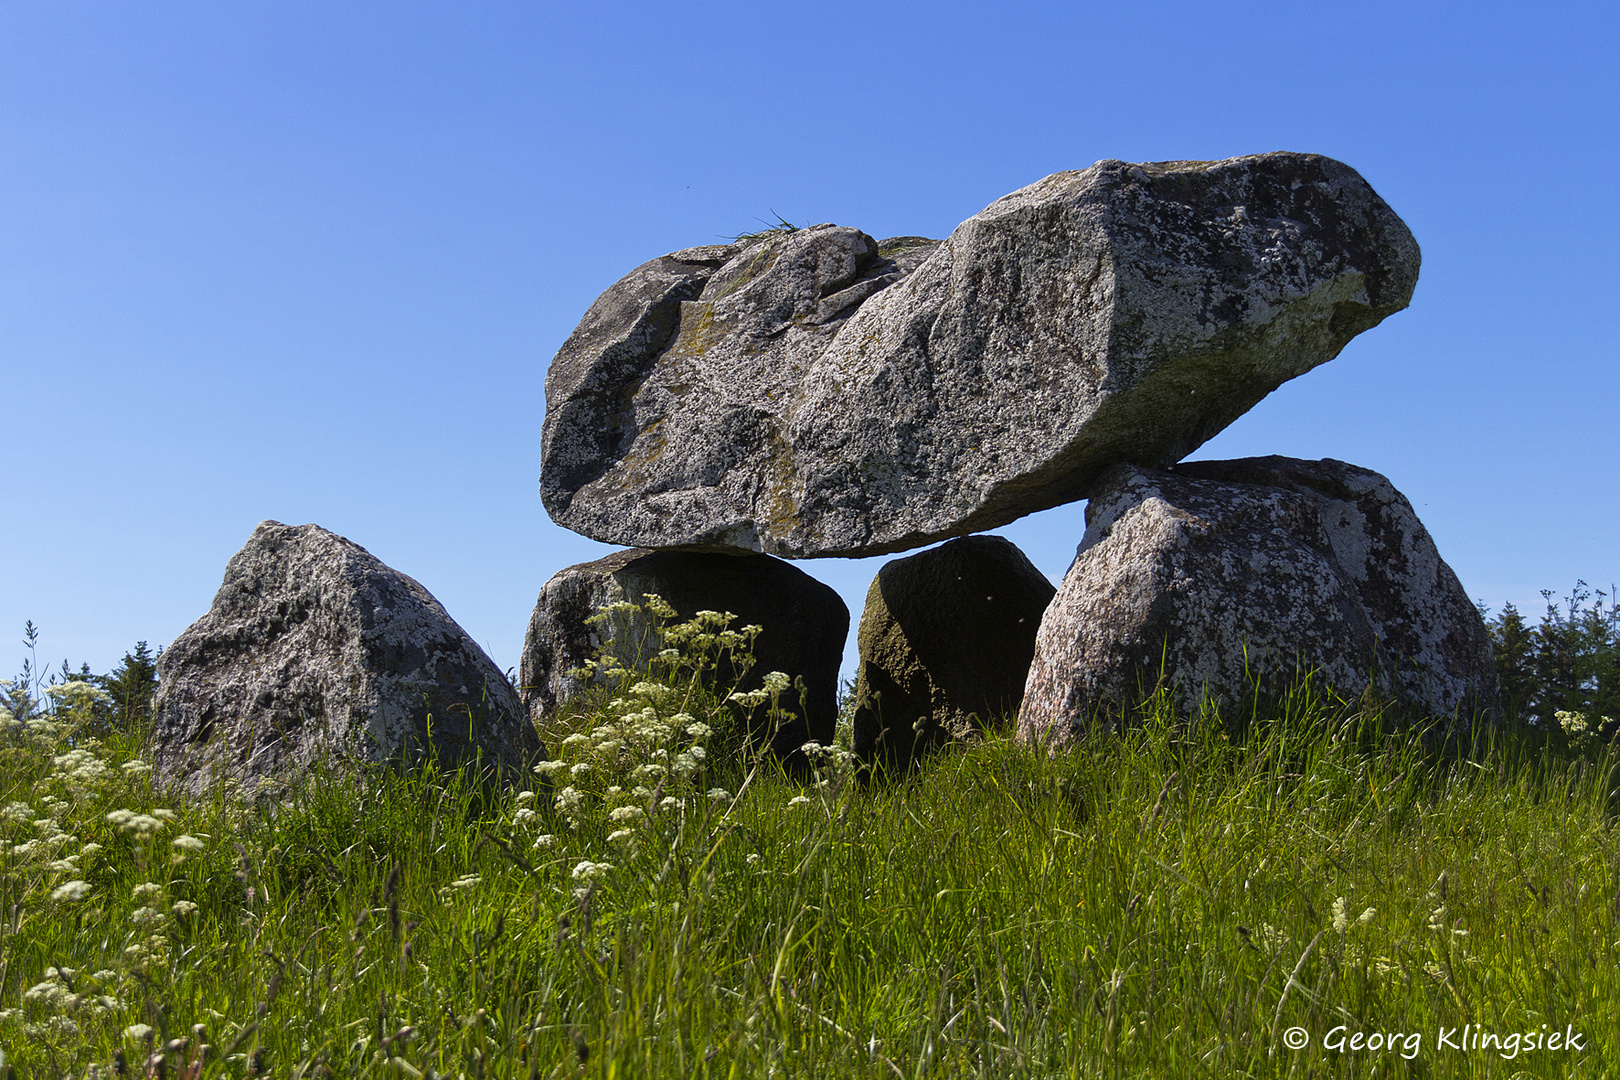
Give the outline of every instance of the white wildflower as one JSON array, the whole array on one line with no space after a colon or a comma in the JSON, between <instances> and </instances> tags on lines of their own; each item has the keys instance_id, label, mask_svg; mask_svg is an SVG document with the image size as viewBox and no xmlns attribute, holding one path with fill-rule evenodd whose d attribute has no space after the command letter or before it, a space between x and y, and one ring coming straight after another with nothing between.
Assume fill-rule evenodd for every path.
<instances>
[{"instance_id":1,"label":"white wildflower","mask_svg":"<svg viewBox=\"0 0 1620 1080\"><path fill-rule=\"evenodd\" d=\"M52 901L76 901L82 899L91 892L91 886L83 880L73 880L55 888L51 894Z\"/></svg>"},{"instance_id":2,"label":"white wildflower","mask_svg":"<svg viewBox=\"0 0 1620 1080\"><path fill-rule=\"evenodd\" d=\"M470 874L459 877L450 883L450 888L457 890L467 890L481 883L481 877L477 874Z\"/></svg>"},{"instance_id":3,"label":"white wildflower","mask_svg":"<svg viewBox=\"0 0 1620 1080\"><path fill-rule=\"evenodd\" d=\"M124 772L133 776L139 776L151 772L153 768L152 764L146 761L136 759L125 762L121 767ZM145 1025L136 1025L143 1027Z\"/></svg>"},{"instance_id":4,"label":"white wildflower","mask_svg":"<svg viewBox=\"0 0 1620 1080\"><path fill-rule=\"evenodd\" d=\"M60 1010L70 1008L77 1003L77 998L60 982L53 977L26 989L23 995L24 1003L36 1003Z\"/></svg>"},{"instance_id":5,"label":"white wildflower","mask_svg":"<svg viewBox=\"0 0 1620 1080\"><path fill-rule=\"evenodd\" d=\"M162 892L162 886L151 882L147 882L135 887L132 891L133 898L137 900L146 900L158 895Z\"/></svg>"},{"instance_id":6,"label":"white wildflower","mask_svg":"<svg viewBox=\"0 0 1620 1080\"><path fill-rule=\"evenodd\" d=\"M730 793L724 789L716 787L711 789L706 793L706 797L712 801L719 802L727 800L731 797Z\"/></svg>"},{"instance_id":7,"label":"white wildflower","mask_svg":"<svg viewBox=\"0 0 1620 1080\"><path fill-rule=\"evenodd\" d=\"M171 912L176 916L182 917L190 914L194 912L198 909L198 905L190 901L181 900L172 905Z\"/></svg>"},{"instance_id":8,"label":"white wildflower","mask_svg":"<svg viewBox=\"0 0 1620 1080\"><path fill-rule=\"evenodd\" d=\"M663 618L672 618L677 617L677 611L659 595L654 593L645 593L643 596L648 613Z\"/></svg>"},{"instance_id":9,"label":"white wildflower","mask_svg":"<svg viewBox=\"0 0 1620 1080\"><path fill-rule=\"evenodd\" d=\"M515 811L513 817L514 823L522 823L536 817L536 812L532 807L522 806Z\"/></svg>"},{"instance_id":10,"label":"white wildflower","mask_svg":"<svg viewBox=\"0 0 1620 1080\"><path fill-rule=\"evenodd\" d=\"M128 1039L135 1041L140 1041L146 1039L152 1034L153 1030L149 1025L142 1023L138 1023L128 1026L124 1031L124 1036Z\"/></svg>"},{"instance_id":11,"label":"white wildflower","mask_svg":"<svg viewBox=\"0 0 1620 1080\"><path fill-rule=\"evenodd\" d=\"M182 835L172 840L172 846L182 851L191 852L203 850L206 845L203 840L191 835Z\"/></svg>"},{"instance_id":12,"label":"white wildflower","mask_svg":"<svg viewBox=\"0 0 1620 1080\"><path fill-rule=\"evenodd\" d=\"M800 795L790 799L786 805L789 809L802 805L808 804L812 801L808 796Z\"/></svg>"},{"instance_id":13,"label":"white wildflower","mask_svg":"<svg viewBox=\"0 0 1620 1080\"><path fill-rule=\"evenodd\" d=\"M53 767L57 774L69 783L76 786L88 786L111 776L112 772L103 761L86 749L76 749L53 758Z\"/></svg>"},{"instance_id":14,"label":"white wildflower","mask_svg":"<svg viewBox=\"0 0 1620 1080\"><path fill-rule=\"evenodd\" d=\"M618 823L639 821L645 814L640 807L627 805L615 808L608 815L609 820Z\"/></svg>"},{"instance_id":15,"label":"white wildflower","mask_svg":"<svg viewBox=\"0 0 1620 1080\"><path fill-rule=\"evenodd\" d=\"M566 768L567 762L559 759L540 762L533 767L533 771L538 774L544 776L550 776Z\"/></svg>"},{"instance_id":16,"label":"white wildflower","mask_svg":"<svg viewBox=\"0 0 1620 1080\"><path fill-rule=\"evenodd\" d=\"M572 879L580 881L590 881L604 876L615 868L611 864L604 862L593 862L589 860L583 860L574 867L571 873Z\"/></svg>"},{"instance_id":17,"label":"white wildflower","mask_svg":"<svg viewBox=\"0 0 1620 1080\"><path fill-rule=\"evenodd\" d=\"M165 920L165 914L153 908L143 906L135 910L131 915L131 921L142 927L161 925Z\"/></svg>"},{"instance_id":18,"label":"white wildflower","mask_svg":"<svg viewBox=\"0 0 1620 1080\"><path fill-rule=\"evenodd\" d=\"M765 676L763 682L763 688L769 695L778 695L787 689L791 684L791 678L781 671L772 671Z\"/></svg>"},{"instance_id":19,"label":"white wildflower","mask_svg":"<svg viewBox=\"0 0 1620 1080\"><path fill-rule=\"evenodd\" d=\"M32 819L34 812L32 807L26 802L14 801L0 811L0 819L16 822L27 821Z\"/></svg>"},{"instance_id":20,"label":"white wildflower","mask_svg":"<svg viewBox=\"0 0 1620 1080\"><path fill-rule=\"evenodd\" d=\"M123 832L145 836L153 834L165 827L164 822L159 815L169 812L156 811L151 815L139 814L127 809L119 809L108 813L105 819Z\"/></svg>"},{"instance_id":21,"label":"white wildflower","mask_svg":"<svg viewBox=\"0 0 1620 1080\"><path fill-rule=\"evenodd\" d=\"M631 829L621 829L613 832L608 836L608 840L615 843L631 839L635 836L635 831Z\"/></svg>"},{"instance_id":22,"label":"white wildflower","mask_svg":"<svg viewBox=\"0 0 1620 1080\"><path fill-rule=\"evenodd\" d=\"M591 770L591 764L584 762L573 764L569 771L572 778L578 778L590 772Z\"/></svg>"},{"instance_id":23,"label":"white wildflower","mask_svg":"<svg viewBox=\"0 0 1620 1080\"><path fill-rule=\"evenodd\" d=\"M515 802L520 806L529 802L536 798L536 793L531 790L525 790L518 793L515 797Z\"/></svg>"},{"instance_id":24,"label":"white wildflower","mask_svg":"<svg viewBox=\"0 0 1620 1080\"><path fill-rule=\"evenodd\" d=\"M70 708L87 707L96 703L108 703L112 701L111 695L102 689L82 680L73 680L60 685L46 688L46 693L51 696L58 706Z\"/></svg>"},{"instance_id":25,"label":"white wildflower","mask_svg":"<svg viewBox=\"0 0 1620 1080\"><path fill-rule=\"evenodd\" d=\"M668 699L674 692L671 688L663 684L643 681L635 684L631 689L631 693L638 697L656 702Z\"/></svg>"},{"instance_id":26,"label":"white wildflower","mask_svg":"<svg viewBox=\"0 0 1620 1080\"><path fill-rule=\"evenodd\" d=\"M536 849L554 846L556 842L556 836L552 834L544 834L536 837L531 846Z\"/></svg>"}]
</instances>

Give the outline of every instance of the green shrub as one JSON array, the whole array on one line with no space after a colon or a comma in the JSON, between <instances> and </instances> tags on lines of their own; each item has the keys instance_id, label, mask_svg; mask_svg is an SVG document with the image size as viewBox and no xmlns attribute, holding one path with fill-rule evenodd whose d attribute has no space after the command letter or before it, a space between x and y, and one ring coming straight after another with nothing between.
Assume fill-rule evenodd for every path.
<instances>
[{"instance_id":1,"label":"green shrub","mask_svg":"<svg viewBox=\"0 0 1620 1080\"><path fill-rule=\"evenodd\" d=\"M1560 605L1544 590L1547 605L1539 623L1531 627L1512 603L1487 623L1492 641L1504 710L1511 717L1568 734L1573 745L1588 753L1613 740L1620 719L1620 613L1611 596L1580 581Z\"/></svg>"}]
</instances>

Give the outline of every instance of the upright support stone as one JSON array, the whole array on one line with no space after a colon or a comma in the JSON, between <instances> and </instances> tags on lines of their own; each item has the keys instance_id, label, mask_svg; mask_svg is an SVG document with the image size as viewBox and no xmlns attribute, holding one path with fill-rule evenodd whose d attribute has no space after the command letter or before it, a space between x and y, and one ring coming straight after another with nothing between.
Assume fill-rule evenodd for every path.
<instances>
[{"instance_id":1,"label":"upright support stone","mask_svg":"<svg viewBox=\"0 0 1620 1080\"><path fill-rule=\"evenodd\" d=\"M1059 746L1083 734L1094 720L1137 702L1145 689L1167 683L1182 709L1195 712L1206 693L1226 707L1244 702L1260 687L1275 690L1307 670L1342 695L1357 696L1369 687L1417 712L1466 724L1495 703L1497 687L1490 641L1481 616L1402 495L1380 474L1335 460L1311 461L1274 457L1182 463L1169 472L1116 466L1087 507L1087 530L1075 558L1041 624L1019 719L1018 738L1025 742Z\"/></svg>"},{"instance_id":2,"label":"upright support stone","mask_svg":"<svg viewBox=\"0 0 1620 1080\"><path fill-rule=\"evenodd\" d=\"M541 590L526 636L519 681L526 708L537 721L579 695L586 687L572 674L604 644L602 630L586 621L601 607L626 600L640 604L647 593L659 595L685 619L704 609L738 615L734 628L752 624L764 627L755 646L755 663L739 686L744 690L757 689L768 672L779 671L804 681L803 702L784 699L783 706L799 714L797 721L774 733L770 746L780 758L795 764L803 759L798 750L808 738L830 745L836 728L838 672L849 624L848 608L833 590L788 563L766 556L662 550L631 549L557 572ZM615 650L625 661L635 661L650 645L643 625L623 626ZM730 686L736 673L721 671L717 681Z\"/></svg>"},{"instance_id":3,"label":"upright support stone","mask_svg":"<svg viewBox=\"0 0 1620 1080\"><path fill-rule=\"evenodd\" d=\"M923 753L1017 715L1034 649L1036 630L1055 589L1013 543L996 535L961 538L883 566L871 585L859 627L860 655L853 720L853 750L860 760L901 770Z\"/></svg>"}]
</instances>

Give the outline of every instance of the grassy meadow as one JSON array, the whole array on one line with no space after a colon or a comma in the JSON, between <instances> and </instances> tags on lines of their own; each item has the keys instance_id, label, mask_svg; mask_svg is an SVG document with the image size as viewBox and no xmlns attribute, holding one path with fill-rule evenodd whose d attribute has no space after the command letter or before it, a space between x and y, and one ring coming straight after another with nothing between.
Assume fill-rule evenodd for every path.
<instances>
[{"instance_id":1,"label":"grassy meadow","mask_svg":"<svg viewBox=\"0 0 1620 1080\"><path fill-rule=\"evenodd\" d=\"M1613 746L1574 747L1547 728L1506 724L1478 745L1434 753L1420 731L1310 689L1242 716L1177 716L1164 696L1148 698L1132 720L1051 757L997 734L934 757L905 778L864 781L840 746L821 749L813 778L795 781L751 753L736 711L767 719L792 696L781 680L728 702L701 685L721 650L745 650L750 636L703 617L665 625L657 657L635 671L603 659L600 696L543 733L554 756L527 785L496 792L450 769L331 771L271 806L218 793L191 803L158 791L138 733L84 733L101 691L82 681L55 688L55 710L0 723L0 1075L220 1077L1600 1077L1620 1075L1620 846Z\"/></svg>"}]
</instances>

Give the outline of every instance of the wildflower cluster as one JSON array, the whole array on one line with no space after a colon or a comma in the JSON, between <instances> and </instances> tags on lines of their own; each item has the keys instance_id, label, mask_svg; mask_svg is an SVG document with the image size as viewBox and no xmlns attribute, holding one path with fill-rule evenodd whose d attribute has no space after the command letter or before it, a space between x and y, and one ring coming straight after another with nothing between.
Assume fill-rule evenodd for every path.
<instances>
[{"instance_id":1,"label":"wildflower cluster","mask_svg":"<svg viewBox=\"0 0 1620 1080\"><path fill-rule=\"evenodd\" d=\"M96 708L106 705L107 692L80 680L45 688L53 706L47 711L26 710L22 721L9 706L0 708L0 764L17 780L0 809L0 879L18 884L10 912L11 926L76 927L89 921L105 930L84 936L85 945L95 939L95 951L79 953L80 942L71 934L42 956L0 953L0 968L21 964L27 990L0 1010L0 1046L17 1040L71 1054L86 1044L94 1030L122 1028L135 1006L129 996L146 980L166 977L174 950L172 928L197 912L196 902L171 896L171 871L208 846L208 836L176 833L177 813L151 804L150 764L138 759L120 762L122 755L85 733ZM134 887L119 883L131 869L140 874Z\"/></svg>"},{"instance_id":2,"label":"wildflower cluster","mask_svg":"<svg viewBox=\"0 0 1620 1080\"><path fill-rule=\"evenodd\" d=\"M1594 719L1584 712L1559 710L1555 714L1555 720L1565 735L1572 751L1583 757L1596 758L1613 739L1616 730L1620 728L1620 723L1608 716L1601 716Z\"/></svg>"},{"instance_id":3,"label":"wildflower cluster","mask_svg":"<svg viewBox=\"0 0 1620 1080\"><path fill-rule=\"evenodd\" d=\"M552 784L551 804L565 835L541 833L530 844L573 866L569 874L577 900L610 883L613 870L634 860L642 850L667 852L693 820L724 814L735 795L704 778L717 756L742 757L763 752L764 743L750 734L767 727L751 723L761 709L771 723L791 716L779 703L791 680L777 671L766 675L763 690L743 692L735 688L752 664L752 647L761 627L730 628L734 614L700 610L690 620L675 622L676 612L657 594L646 594L644 604L621 602L603 607L593 620L611 634L593 659L571 674L598 689L599 703L587 713L589 728L552 740L557 756L534 769ZM539 824L543 819L529 803L538 797L521 793L513 824ZM606 837L606 852L591 849L595 837Z\"/></svg>"}]
</instances>

